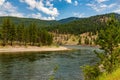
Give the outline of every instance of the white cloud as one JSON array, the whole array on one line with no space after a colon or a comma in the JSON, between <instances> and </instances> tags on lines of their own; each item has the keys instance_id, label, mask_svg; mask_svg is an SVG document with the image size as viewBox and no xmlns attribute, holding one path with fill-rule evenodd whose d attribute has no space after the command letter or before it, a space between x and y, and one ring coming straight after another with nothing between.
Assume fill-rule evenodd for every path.
<instances>
[{"instance_id":1,"label":"white cloud","mask_svg":"<svg viewBox=\"0 0 120 80\"><path fill-rule=\"evenodd\" d=\"M72 0L64 0L68 3L72 3Z\"/></svg>"},{"instance_id":2,"label":"white cloud","mask_svg":"<svg viewBox=\"0 0 120 80\"><path fill-rule=\"evenodd\" d=\"M6 3L5 0L4 1L2 5L0 5L0 16L12 16L23 17L23 14L18 12L17 9L17 7L14 7L11 3L7 1Z\"/></svg>"},{"instance_id":3,"label":"white cloud","mask_svg":"<svg viewBox=\"0 0 120 80\"><path fill-rule=\"evenodd\" d=\"M75 12L72 14L76 17L80 17L78 18L85 17L84 14L84 13Z\"/></svg>"},{"instance_id":4,"label":"white cloud","mask_svg":"<svg viewBox=\"0 0 120 80\"><path fill-rule=\"evenodd\" d=\"M6 1L4 0L0 0L0 6L4 4L3 3Z\"/></svg>"},{"instance_id":5,"label":"white cloud","mask_svg":"<svg viewBox=\"0 0 120 80\"><path fill-rule=\"evenodd\" d=\"M120 14L120 6L119 4L115 10L113 10L113 12L118 13Z\"/></svg>"},{"instance_id":6,"label":"white cloud","mask_svg":"<svg viewBox=\"0 0 120 80\"><path fill-rule=\"evenodd\" d=\"M75 1L74 4L76 7L78 5L78 1Z\"/></svg>"},{"instance_id":7,"label":"white cloud","mask_svg":"<svg viewBox=\"0 0 120 80\"><path fill-rule=\"evenodd\" d=\"M20 2L24 2L28 4L30 9L34 9L35 7L36 1L34 0L20 0Z\"/></svg>"},{"instance_id":8,"label":"white cloud","mask_svg":"<svg viewBox=\"0 0 120 80\"><path fill-rule=\"evenodd\" d=\"M98 2L96 3L97 2L88 3L87 6L88 6L97 12L99 12L110 9L116 6L116 3L114 3L108 4L102 3L109 0L95 0Z\"/></svg>"},{"instance_id":9,"label":"white cloud","mask_svg":"<svg viewBox=\"0 0 120 80\"><path fill-rule=\"evenodd\" d=\"M110 0L94 0L96 1L92 1L92 2L87 4L87 6L88 6L97 12L100 12L106 10L110 10L116 6L118 4L114 3L108 4L104 2L108 1Z\"/></svg>"},{"instance_id":10,"label":"white cloud","mask_svg":"<svg viewBox=\"0 0 120 80\"><path fill-rule=\"evenodd\" d=\"M49 13L48 17L45 17L40 14L42 13L37 12L39 13L34 13L26 14L19 12L17 7L13 6L11 3L6 0L0 0L0 16L9 16L22 17L31 18L35 18L45 20L55 20L55 19L57 15L55 13L53 13L58 11L57 10L56 8L53 8L53 4L49 3L53 0L50 0L46 2L46 6L50 7L48 8L42 7L40 8L39 5L44 6L44 4L40 2L37 3L37 4L36 3L35 0L31 0L31 2L28 1L30 0L25 0L30 3L28 4L32 6L29 7L32 9L36 8L37 5L37 7L39 9L45 10L48 15ZM24 0L19 0L22 2L24 2ZM33 4L36 4L35 7ZM53 12L52 11L52 10L55 11Z\"/></svg>"},{"instance_id":11,"label":"white cloud","mask_svg":"<svg viewBox=\"0 0 120 80\"><path fill-rule=\"evenodd\" d=\"M42 17L43 16L39 13L35 14L30 14L26 17L35 18L37 18L38 19Z\"/></svg>"},{"instance_id":12,"label":"white cloud","mask_svg":"<svg viewBox=\"0 0 120 80\"><path fill-rule=\"evenodd\" d=\"M118 13L120 14L120 8L118 9L113 11L113 12Z\"/></svg>"},{"instance_id":13,"label":"white cloud","mask_svg":"<svg viewBox=\"0 0 120 80\"><path fill-rule=\"evenodd\" d=\"M111 3L108 7L108 8L112 8L118 5L115 3L112 4Z\"/></svg>"},{"instance_id":14,"label":"white cloud","mask_svg":"<svg viewBox=\"0 0 120 80\"><path fill-rule=\"evenodd\" d=\"M51 7L53 7L53 4L50 3L52 2L48 0L47 2L46 0L46 6Z\"/></svg>"},{"instance_id":15,"label":"white cloud","mask_svg":"<svg viewBox=\"0 0 120 80\"><path fill-rule=\"evenodd\" d=\"M99 3L105 2L110 0L95 0Z\"/></svg>"},{"instance_id":16,"label":"white cloud","mask_svg":"<svg viewBox=\"0 0 120 80\"><path fill-rule=\"evenodd\" d=\"M38 1L34 0L20 0L20 2L23 2L27 4L28 6L29 4L29 8L32 9L37 9L37 10L42 12L48 15L53 17L57 17L59 14L58 9L57 11L57 7L56 9L51 2L54 0L47 0L45 5L44 1L43 3L43 0L36 0Z\"/></svg>"},{"instance_id":17,"label":"white cloud","mask_svg":"<svg viewBox=\"0 0 120 80\"><path fill-rule=\"evenodd\" d=\"M39 13L35 14L33 13L26 16L29 18L34 18L44 20L55 20L55 17L44 17Z\"/></svg>"}]
</instances>

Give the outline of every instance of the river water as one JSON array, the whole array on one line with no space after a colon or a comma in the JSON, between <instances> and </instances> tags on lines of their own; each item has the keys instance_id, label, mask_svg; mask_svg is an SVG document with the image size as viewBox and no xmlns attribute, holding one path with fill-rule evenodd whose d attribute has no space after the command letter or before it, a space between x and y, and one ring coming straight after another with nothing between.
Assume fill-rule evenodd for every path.
<instances>
[{"instance_id":1,"label":"river water","mask_svg":"<svg viewBox=\"0 0 120 80\"><path fill-rule=\"evenodd\" d=\"M78 50L67 51L47 52L32 52L22 53L4 54L0 54L0 80L49 80L50 77L53 76L55 77L55 80L84 80L83 73L80 67L81 66L94 64L98 60L95 54L94 55L94 50L97 50L97 48L91 47L78 47L82 49ZM55 67L57 69L55 73L54 71Z\"/></svg>"}]
</instances>

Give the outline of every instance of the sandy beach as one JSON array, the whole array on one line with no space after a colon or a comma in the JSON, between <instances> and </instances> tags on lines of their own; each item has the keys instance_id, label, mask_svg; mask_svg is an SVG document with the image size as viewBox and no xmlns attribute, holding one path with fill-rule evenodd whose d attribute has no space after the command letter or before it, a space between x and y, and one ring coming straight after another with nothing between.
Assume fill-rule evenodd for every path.
<instances>
[{"instance_id":1,"label":"sandy beach","mask_svg":"<svg viewBox=\"0 0 120 80\"><path fill-rule=\"evenodd\" d=\"M7 52L37 52L41 51L39 52L44 51L59 51L70 50L72 50L68 48L63 46L55 47L57 46L49 46L51 47L47 46L39 47L34 46L24 47L25 46L21 47L14 47L8 46L10 47L1 47L0 49L0 53Z\"/></svg>"}]
</instances>

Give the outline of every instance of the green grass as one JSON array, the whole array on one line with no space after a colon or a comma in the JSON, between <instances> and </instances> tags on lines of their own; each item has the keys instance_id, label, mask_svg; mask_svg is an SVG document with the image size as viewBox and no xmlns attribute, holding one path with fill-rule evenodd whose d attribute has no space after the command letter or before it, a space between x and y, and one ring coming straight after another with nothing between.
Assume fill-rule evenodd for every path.
<instances>
[{"instance_id":1,"label":"green grass","mask_svg":"<svg viewBox=\"0 0 120 80\"><path fill-rule=\"evenodd\" d=\"M117 69L110 74L105 73L98 77L96 80L120 80L120 68Z\"/></svg>"}]
</instances>

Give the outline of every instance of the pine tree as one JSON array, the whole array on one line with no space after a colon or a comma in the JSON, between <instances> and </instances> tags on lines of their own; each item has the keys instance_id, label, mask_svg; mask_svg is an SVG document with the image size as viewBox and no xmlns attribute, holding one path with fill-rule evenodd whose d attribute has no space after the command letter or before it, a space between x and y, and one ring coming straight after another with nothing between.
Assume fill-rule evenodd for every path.
<instances>
[{"instance_id":1,"label":"pine tree","mask_svg":"<svg viewBox=\"0 0 120 80\"><path fill-rule=\"evenodd\" d=\"M13 24L11 24L9 30L9 34L8 32L9 36L10 43L11 47L13 45L13 41L15 41L16 36L16 32L15 25Z\"/></svg>"},{"instance_id":2,"label":"pine tree","mask_svg":"<svg viewBox=\"0 0 120 80\"><path fill-rule=\"evenodd\" d=\"M17 40L19 43L19 45L22 45L22 43L24 40L24 28L25 28L23 23L21 24L17 27Z\"/></svg>"},{"instance_id":3,"label":"pine tree","mask_svg":"<svg viewBox=\"0 0 120 80\"><path fill-rule=\"evenodd\" d=\"M33 45L34 45L37 39L37 27L35 23L32 23L29 28L30 41L30 44Z\"/></svg>"},{"instance_id":4,"label":"pine tree","mask_svg":"<svg viewBox=\"0 0 120 80\"><path fill-rule=\"evenodd\" d=\"M29 33L29 29L30 28L26 27L24 29L24 38L23 39L25 40L23 40L25 47L27 44L28 42L29 44L30 39L29 41L30 36Z\"/></svg>"},{"instance_id":5,"label":"pine tree","mask_svg":"<svg viewBox=\"0 0 120 80\"><path fill-rule=\"evenodd\" d=\"M108 20L107 25L107 26L104 30L100 30L100 33L99 31L97 42L96 40L97 44L98 44L102 47L100 48L103 49L107 52L105 53L111 54L115 47L117 47L120 41L119 42L120 36L120 30L119 32L120 28L119 30L119 24L117 20L113 17L112 17Z\"/></svg>"},{"instance_id":6,"label":"pine tree","mask_svg":"<svg viewBox=\"0 0 120 80\"><path fill-rule=\"evenodd\" d=\"M53 37L52 34L48 34L47 43L47 45L51 45L53 41Z\"/></svg>"},{"instance_id":7,"label":"pine tree","mask_svg":"<svg viewBox=\"0 0 120 80\"><path fill-rule=\"evenodd\" d=\"M78 45L81 45L82 44L82 40L81 35L78 41Z\"/></svg>"},{"instance_id":8,"label":"pine tree","mask_svg":"<svg viewBox=\"0 0 120 80\"><path fill-rule=\"evenodd\" d=\"M89 45L89 40L86 36L85 40L85 44L88 45Z\"/></svg>"},{"instance_id":9,"label":"pine tree","mask_svg":"<svg viewBox=\"0 0 120 80\"><path fill-rule=\"evenodd\" d=\"M113 15L108 21L107 23L107 27L103 30L102 30L98 33L98 37L96 43L97 41L97 44L101 46L101 50L102 49L106 52L104 54L98 53L96 51L96 53L101 60L102 64L103 64L104 68L107 72L111 72L115 67L118 63L116 63L116 60L119 60L117 59L119 55L120 57L119 53L117 53L115 52L117 47L118 47L118 45L120 42L120 26L118 22L114 17Z\"/></svg>"},{"instance_id":10,"label":"pine tree","mask_svg":"<svg viewBox=\"0 0 120 80\"><path fill-rule=\"evenodd\" d=\"M1 35L2 39L2 45L4 46L8 43L9 33L8 35L10 24L10 20L8 19L4 19L2 27L2 31Z\"/></svg>"},{"instance_id":11,"label":"pine tree","mask_svg":"<svg viewBox=\"0 0 120 80\"><path fill-rule=\"evenodd\" d=\"M37 27L35 23L33 23L32 30L33 28L32 33L32 40L33 44L32 45L34 46L37 40L37 36L38 32L37 31Z\"/></svg>"}]
</instances>

